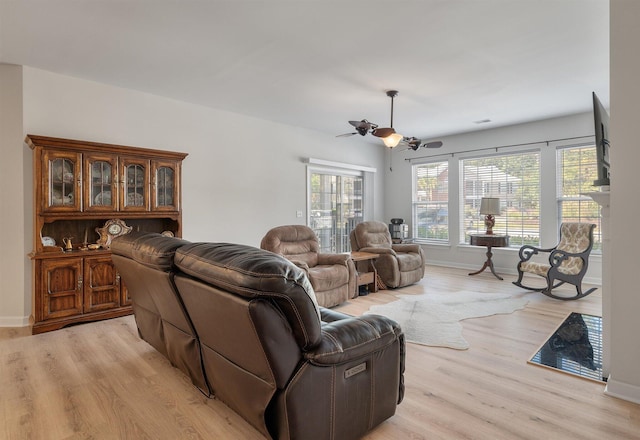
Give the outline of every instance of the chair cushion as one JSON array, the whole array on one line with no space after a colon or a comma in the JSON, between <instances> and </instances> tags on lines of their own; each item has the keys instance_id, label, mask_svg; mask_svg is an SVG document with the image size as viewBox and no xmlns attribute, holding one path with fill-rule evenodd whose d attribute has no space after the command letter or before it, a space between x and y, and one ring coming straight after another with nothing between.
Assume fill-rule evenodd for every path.
<instances>
[{"instance_id":1,"label":"chair cushion","mask_svg":"<svg viewBox=\"0 0 640 440\"><path fill-rule=\"evenodd\" d=\"M540 263L529 261L520 263L520 271L544 277L546 277L548 272L550 268L549 264Z\"/></svg>"},{"instance_id":2,"label":"chair cushion","mask_svg":"<svg viewBox=\"0 0 640 440\"><path fill-rule=\"evenodd\" d=\"M582 259L576 257L569 258L559 266L557 268L558 271L567 275L577 275L582 269L583 264ZM521 262L520 269L524 272L546 277L550 268L549 264L526 261L528 262Z\"/></svg>"},{"instance_id":3,"label":"chair cushion","mask_svg":"<svg viewBox=\"0 0 640 440\"><path fill-rule=\"evenodd\" d=\"M321 292L335 289L349 283L349 272L346 265L319 265L309 269L309 278L314 289L314 291Z\"/></svg>"},{"instance_id":4,"label":"chair cushion","mask_svg":"<svg viewBox=\"0 0 640 440\"><path fill-rule=\"evenodd\" d=\"M388 227L386 224L378 221L366 221L357 224L352 233L353 234L352 245L353 250L356 250L367 247L378 247L391 248L392 242Z\"/></svg>"},{"instance_id":5,"label":"chair cushion","mask_svg":"<svg viewBox=\"0 0 640 440\"><path fill-rule=\"evenodd\" d=\"M592 225L587 223L563 223L561 226L561 230L560 234L561 238L559 243L557 249L572 253L580 253L585 251L590 245L590 236Z\"/></svg>"},{"instance_id":6,"label":"chair cushion","mask_svg":"<svg viewBox=\"0 0 640 440\"><path fill-rule=\"evenodd\" d=\"M310 228L304 225L284 225L269 230L262 240L260 247L263 249L285 256L288 260L302 262L306 264L310 267L316 266L318 262L319 243L314 231Z\"/></svg>"},{"instance_id":7,"label":"chair cushion","mask_svg":"<svg viewBox=\"0 0 640 440\"><path fill-rule=\"evenodd\" d=\"M423 265L422 264L422 260L420 255L415 253L402 253L398 252L396 256L398 263L399 270L402 272L406 272L421 269Z\"/></svg>"},{"instance_id":8,"label":"chair cushion","mask_svg":"<svg viewBox=\"0 0 640 440\"><path fill-rule=\"evenodd\" d=\"M590 238L592 225L587 223L563 223L561 226L561 239L556 249L572 253L581 253L588 249L590 245ZM574 275L581 272L583 265L583 259L576 257L570 257L557 268L559 272L569 275Z\"/></svg>"}]
</instances>

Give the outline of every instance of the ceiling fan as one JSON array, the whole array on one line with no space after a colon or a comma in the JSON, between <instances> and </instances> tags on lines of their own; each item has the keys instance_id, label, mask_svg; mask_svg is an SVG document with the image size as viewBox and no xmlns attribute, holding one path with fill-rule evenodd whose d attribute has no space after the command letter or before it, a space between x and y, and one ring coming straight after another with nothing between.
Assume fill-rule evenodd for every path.
<instances>
[{"instance_id":1,"label":"ceiling fan","mask_svg":"<svg viewBox=\"0 0 640 440\"><path fill-rule=\"evenodd\" d=\"M408 147L405 149L411 149L415 151L422 147L427 148L439 148L444 144L440 141L428 142L424 143L421 139L414 137L406 137L396 132L393 126L393 119L394 99L398 94L398 90L387 90L386 95L391 98L391 112L390 127L380 127L376 124L364 119L360 121L348 121L355 128L355 132L338 135L337 137L342 137L351 136L357 134L364 136L368 133L381 138L387 147L393 148L402 143Z\"/></svg>"}]
</instances>

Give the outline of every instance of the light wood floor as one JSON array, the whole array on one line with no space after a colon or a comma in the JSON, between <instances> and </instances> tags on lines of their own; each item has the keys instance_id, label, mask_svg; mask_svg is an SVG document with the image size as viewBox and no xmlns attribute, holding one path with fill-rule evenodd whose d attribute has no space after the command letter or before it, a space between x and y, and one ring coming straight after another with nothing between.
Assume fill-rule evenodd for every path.
<instances>
[{"instance_id":1,"label":"light wood floor","mask_svg":"<svg viewBox=\"0 0 640 440\"><path fill-rule=\"evenodd\" d=\"M604 395L604 384L530 365L526 362L570 311L601 314L601 296L599 291L579 301L560 302L534 293L526 309L507 315L500 315L463 321L464 335L472 347L464 351L407 344L405 381L406 394L395 415L367 435L366 439L640 439L640 406ZM29 329L0 329L0 439L262 439L261 435L219 401L204 398L184 376L137 336L133 316L81 325L35 336L30 335ZM396 294L440 293L467 290L486 292L523 292L511 284L512 276L500 282L487 272L471 277L461 270L429 266L424 282L407 288L380 292L353 300L337 309L358 315L373 305L392 301Z\"/></svg>"}]
</instances>

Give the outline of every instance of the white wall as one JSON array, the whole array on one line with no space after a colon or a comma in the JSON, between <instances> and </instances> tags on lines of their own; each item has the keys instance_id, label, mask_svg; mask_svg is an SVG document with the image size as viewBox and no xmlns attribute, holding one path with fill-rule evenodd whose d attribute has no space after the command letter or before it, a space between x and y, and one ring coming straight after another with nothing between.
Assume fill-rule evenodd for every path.
<instances>
[{"instance_id":1,"label":"white wall","mask_svg":"<svg viewBox=\"0 0 640 440\"><path fill-rule=\"evenodd\" d=\"M412 212L411 206L412 188L412 177L411 166L425 156L439 155L436 160L449 160L449 182L458 181L458 160L466 151L585 136L586 138L543 144L518 147L514 149L527 150L538 147L541 151L541 213L542 247L553 247L557 242L557 233L559 226L557 220L555 161L556 146L571 145L593 141L594 128L592 112L585 113L529 123L450 136L440 138L444 144L439 150L398 151L393 153L393 171L389 171L389 166L385 167L386 190L385 195L385 210L387 218L400 217L411 224ZM486 249L458 243L458 208L452 209L450 204L449 212L451 245L424 245L428 262L432 264L473 269L479 268L485 260ZM518 260L517 249L493 248L493 259L497 272L505 274L516 274L516 265ZM592 254L588 271L584 282L599 284L601 280L601 256ZM449 195L450 200L457 206L458 195L456 185L452 185ZM591 106L591 93L585 96L585 105ZM483 151L471 154L486 154L492 151ZM415 158L411 163L404 159ZM455 157L451 158L453 152Z\"/></svg>"},{"instance_id":2,"label":"white wall","mask_svg":"<svg viewBox=\"0 0 640 440\"><path fill-rule=\"evenodd\" d=\"M31 183L23 184L24 168L31 170L31 161L28 153L22 146L22 67L13 65L0 64L0 150L2 154L0 161L0 240L2 251L0 251L0 323L9 326L27 326L31 300L23 292L30 292L31 286L30 264L24 244L31 241L31 219L28 214L31 209Z\"/></svg>"},{"instance_id":3,"label":"white wall","mask_svg":"<svg viewBox=\"0 0 640 440\"><path fill-rule=\"evenodd\" d=\"M611 50L610 55L611 77L611 123L610 127L611 145L611 263L611 311L610 322L611 328L610 373L606 393L640 403L640 347L637 323L640 310L640 296L637 270L640 245L640 236L637 232L640 218L640 209L637 183L640 160L638 124L640 117L639 105L640 101L640 61L637 50L637 43L640 39L640 2L628 0L611 0L610 7Z\"/></svg>"},{"instance_id":4,"label":"white wall","mask_svg":"<svg viewBox=\"0 0 640 440\"><path fill-rule=\"evenodd\" d=\"M301 159L310 157L380 168L383 149L315 132L176 101L156 96L63 76L25 67L25 133L53 136L188 152L188 156L183 164L183 236L190 240L229 241L257 246L267 229L276 225L305 222L305 218L296 218L296 210L306 211L306 166ZM380 195L375 199L382 201L382 173L378 173L376 184Z\"/></svg>"},{"instance_id":5,"label":"white wall","mask_svg":"<svg viewBox=\"0 0 640 440\"><path fill-rule=\"evenodd\" d=\"M302 160L309 157L382 169L385 148L370 145L358 139L342 138L189 104L161 97L56 74L24 66L12 81L11 87L18 115L24 114L23 121L12 120L13 136L3 134L3 167L0 179L3 224L9 222L3 230L12 232L3 238L2 268L0 325L21 325L31 309L31 288L22 278L30 279L31 263L25 257L32 249L32 186L31 150L23 143L24 134L32 134L189 152L183 164L183 237L192 241L226 241L258 246L263 235L271 227L283 224L304 224L306 220L306 165ZM383 171L374 176L374 218L381 218L383 210ZM24 199L26 204L25 212L8 213L5 207ZM4 302L23 304L4 308ZM296 217L296 210L305 213L302 218Z\"/></svg>"}]
</instances>

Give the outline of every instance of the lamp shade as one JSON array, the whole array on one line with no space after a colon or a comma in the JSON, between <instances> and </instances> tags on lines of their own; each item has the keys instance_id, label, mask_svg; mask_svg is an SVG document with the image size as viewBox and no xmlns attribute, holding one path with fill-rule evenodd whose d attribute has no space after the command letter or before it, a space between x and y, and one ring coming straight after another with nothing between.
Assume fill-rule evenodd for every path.
<instances>
[{"instance_id":1,"label":"lamp shade","mask_svg":"<svg viewBox=\"0 0 640 440\"><path fill-rule=\"evenodd\" d=\"M402 134L394 133L384 138L382 138L382 139L384 143L387 147L392 148L396 147L403 138Z\"/></svg>"},{"instance_id":2,"label":"lamp shade","mask_svg":"<svg viewBox=\"0 0 640 440\"><path fill-rule=\"evenodd\" d=\"M485 215L500 215L500 198L485 197L481 199L480 214Z\"/></svg>"}]
</instances>

